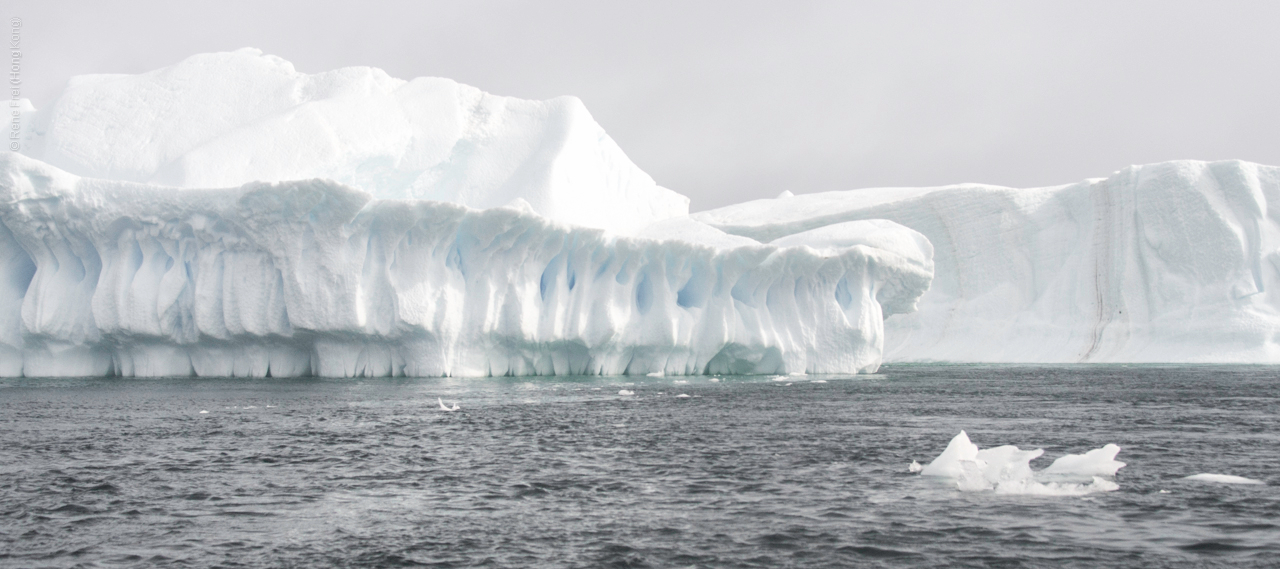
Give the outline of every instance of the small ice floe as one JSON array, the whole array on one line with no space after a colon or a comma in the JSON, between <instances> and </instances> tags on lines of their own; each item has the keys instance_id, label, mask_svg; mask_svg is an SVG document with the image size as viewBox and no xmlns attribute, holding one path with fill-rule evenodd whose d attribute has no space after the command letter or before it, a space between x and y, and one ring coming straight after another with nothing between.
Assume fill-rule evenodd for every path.
<instances>
[{"instance_id":1,"label":"small ice floe","mask_svg":"<svg viewBox=\"0 0 1280 569\"><path fill-rule=\"evenodd\" d=\"M908 472L913 473L918 473L923 470L923 466L919 463L917 461L913 460L908 468Z\"/></svg>"},{"instance_id":2,"label":"small ice floe","mask_svg":"<svg viewBox=\"0 0 1280 569\"><path fill-rule=\"evenodd\" d=\"M786 383L785 386L791 386L794 384L792 383Z\"/></svg>"},{"instance_id":3,"label":"small ice floe","mask_svg":"<svg viewBox=\"0 0 1280 569\"><path fill-rule=\"evenodd\" d=\"M658 372L653 372L646 374L649 377L664 377L666 372L662 371L656 371Z\"/></svg>"},{"instance_id":4,"label":"small ice floe","mask_svg":"<svg viewBox=\"0 0 1280 569\"><path fill-rule=\"evenodd\" d=\"M678 385L688 384L689 382L686 380L673 380L673 384Z\"/></svg>"},{"instance_id":5,"label":"small ice floe","mask_svg":"<svg viewBox=\"0 0 1280 569\"><path fill-rule=\"evenodd\" d=\"M459 406L457 402L453 402L452 407L447 406L442 399L438 397L438 403L441 410L448 411L455 411L459 410Z\"/></svg>"},{"instance_id":6,"label":"small ice floe","mask_svg":"<svg viewBox=\"0 0 1280 569\"><path fill-rule=\"evenodd\" d=\"M691 396L687 394L683 393L676 395L676 398L690 398Z\"/></svg>"},{"instance_id":7,"label":"small ice floe","mask_svg":"<svg viewBox=\"0 0 1280 569\"><path fill-rule=\"evenodd\" d=\"M629 390L625 389L621 389L623 390L619 390L618 395L623 396L630 396L634 395L634 391Z\"/></svg>"},{"instance_id":8,"label":"small ice floe","mask_svg":"<svg viewBox=\"0 0 1280 569\"><path fill-rule=\"evenodd\" d=\"M770 378L771 381L779 382L786 381L791 379L788 375L778 375Z\"/></svg>"},{"instance_id":9,"label":"small ice floe","mask_svg":"<svg viewBox=\"0 0 1280 569\"><path fill-rule=\"evenodd\" d=\"M714 383L720 382L720 378L711 377L708 381Z\"/></svg>"},{"instance_id":10,"label":"small ice floe","mask_svg":"<svg viewBox=\"0 0 1280 569\"><path fill-rule=\"evenodd\" d=\"M939 456L919 470L920 474L953 482L958 489L964 491L979 491L988 490L1003 494L1022 494L1072 496L1120 489L1113 479L1117 471L1126 465L1114 459L1120 450L1118 446L1109 444L1081 455L1069 454L1059 458L1047 468L1036 472L1031 469L1030 462L1043 454L1043 449L1022 450L1015 446L1009 445L980 450L962 430Z\"/></svg>"},{"instance_id":11,"label":"small ice floe","mask_svg":"<svg viewBox=\"0 0 1280 569\"><path fill-rule=\"evenodd\" d=\"M207 414L210 412L206 410L202 410L198 412L200 413L198 414Z\"/></svg>"},{"instance_id":12,"label":"small ice floe","mask_svg":"<svg viewBox=\"0 0 1280 569\"><path fill-rule=\"evenodd\" d=\"M1264 485L1263 481L1232 475L1206 473L1202 473L1185 477L1184 479L1191 481L1224 484Z\"/></svg>"},{"instance_id":13,"label":"small ice floe","mask_svg":"<svg viewBox=\"0 0 1280 569\"><path fill-rule=\"evenodd\" d=\"M272 405L267 405L264 407L269 408L275 408L278 406Z\"/></svg>"},{"instance_id":14,"label":"small ice floe","mask_svg":"<svg viewBox=\"0 0 1280 569\"><path fill-rule=\"evenodd\" d=\"M820 384L824 384L828 382L825 380L811 380L810 383Z\"/></svg>"}]
</instances>

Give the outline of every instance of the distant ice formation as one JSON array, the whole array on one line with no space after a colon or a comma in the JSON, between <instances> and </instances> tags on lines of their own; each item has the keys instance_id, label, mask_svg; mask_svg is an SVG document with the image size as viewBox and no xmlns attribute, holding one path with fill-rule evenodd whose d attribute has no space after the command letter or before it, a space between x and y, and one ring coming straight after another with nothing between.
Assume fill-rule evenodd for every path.
<instances>
[{"instance_id":1,"label":"distant ice formation","mask_svg":"<svg viewBox=\"0 0 1280 569\"><path fill-rule=\"evenodd\" d=\"M1106 178L1047 188L1019 189L969 184L930 188L889 188L820 193L749 202L693 215L695 219L731 234L768 242L854 220L886 219L914 229L929 238L935 250L936 278L915 312L886 320L885 361L1020 362L1280 362L1280 168L1237 161L1211 162L1177 161L1126 168Z\"/></svg>"},{"instance_id":2,"label":"distant ice formation","mask_svg":"<svg viewBox=\"0 0 1280 569\"><path fill-rule=\"evenodd\" d=\"M1120 449L1117 445L1109 444L1081 455L1068 454L1059 458L1047 468L1036 472L1031 469L1030 462L1043 454L1042 449L1024 451L1015 446L1009 445L980 450L962 430L938 457L923 467L913 461L909 470L925 476L944 479L955 484L956 488L963 491L978 491L987 490L1002 494L1081 495L1095 492L1116 490L1120 487L1114 482L1114 476L1125 463L1114 460Z\"/></svg>"}]
</instances>

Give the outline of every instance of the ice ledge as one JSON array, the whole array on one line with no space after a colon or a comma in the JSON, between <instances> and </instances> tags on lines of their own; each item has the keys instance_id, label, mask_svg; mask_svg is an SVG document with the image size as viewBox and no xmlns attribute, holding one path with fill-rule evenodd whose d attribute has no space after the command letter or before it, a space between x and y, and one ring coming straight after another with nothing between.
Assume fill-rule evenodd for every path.
<instances>
[{"instance_id":1,"label":"ice ledge","mask_svg":"<svg viewBox=\"0 0 1280 569\"><path fill-rule=\"evenodd\" d=\"M19 154L0 154L0 374L10 375L429 376L542 375L556 374L847 373L877 370L881 360L884 315L911 310L932 279L932 250L921 234L889 222L854 222L781 244L762 244L729 236L690 220L649 229L646 237L628 237L552 221L517 206L478 210L455 204L418 200L383 200L326 179L256 184L221 190L182 190L124 182L83 179Z\"/></svg>"}]
</instances>

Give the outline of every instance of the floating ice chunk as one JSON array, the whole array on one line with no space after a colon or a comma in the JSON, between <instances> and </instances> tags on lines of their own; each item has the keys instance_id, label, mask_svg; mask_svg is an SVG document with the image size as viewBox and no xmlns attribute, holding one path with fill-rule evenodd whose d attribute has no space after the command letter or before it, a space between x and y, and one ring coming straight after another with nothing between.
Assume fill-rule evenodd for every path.
<instances>
[{"instance_id":1,"label":"floating ice chunk","mask_svg":"<svg viewBox=\"0 0 1280 569\"><path fill-rule=\"evenodd\" d=\"M634 391L623 389L618 391L618 395L623 396L630 396L634 395Z\"/></svg>"},{"instance_id":2,"label":"floating ice chunk","mask_svg":"<svg viewBox=\"0 0 1280 569\"><path fill-rule=\"evenodd\" d=\"M207 414L210 412L206 410L202 410L198 412L200 413L198 414Z\"/></svg>"},{"instance_id":3,"label":"floating ice chunk","mask_svg":"<svg viewBox=\"0 0 1280 569\"><path fill-rule=\"evenodd\" d=\"M967 462L977 461L978 446L971 442L966 432L963 430L952 439L942 453L921 470L921 474L927 476L935 476L955 479L959 479L963 473L962 462Z\"/></svg>"},{"instance_id":4,"label":"floating ice chunk","mask_svg":"<svg viewBox=\"0 0 1280 569\"><path fill-rule=\"evenodd\" d=\"M456 400L451 407L445 404L442 400L442 398L438 398L438 402L440 410L449 411L455 411L460 410Z\"/></svg>"},{"instance_id":5,"label":"floating ice chunk","mask_svg":"<svg viewBox=\"0 0 1280 569\"><path fill-rule=\"evenodd\" d=\"M1119 469L1124 467L1125 463L1114 460L1121 448L1114 444L1108 444L1103 447L1089 451L1083 455L1069 454L1059 458L1040 473L1046 475L1081 476L1114 476Z\"/></svg>"},{"instance_id":6,"label":"floating ice chunk","mask_svg":"<svg viewBox=\"0 0 1280 569\"><path fill-rule=\"evenodd\" d=\"M1067 460L1054 473L1032 471L1030 462L1043 454L1043 449L1022 450L1015 446L1006 445L989 449L981 449L968 438L966 431L961 431L938 457L918 471L923 475L947 479L954 482L958 489L964 491L978 491L989 490L1004 494L1062 495L1081 495L1095 492L1116 490L1120 487L1108 477L1125 465L1112 460L1120 448L1112 444L1081 455L1066 455ZM913 469L918 465L913 462Z\"/></svg>"},{"instance_id":7,"label":"floating ice chunk","mask_svg":"<svg viewBox=\"0 0 1280 569\"><path fill-rule=\"evenodd\" d=\"M907 470L911 473L919 473L923 470L923 466L919 463L917 461L913 460L909 466Z\"/></svg>"},{"instance_id":8,"label":"floating ice chunk","mask_svg":"<svg viewBox=\"0 0 1280 569\"><path fill-rule=\"evenodd\" d=\"M1234 484L1259 485L1266 484L1262 481L1233 475L1206 473L1202 473L1185 477L1184 479L1192 481L1225 484Z\"/></svg>"},{"instance_id":9,"label":"floating ice chunk","mask_svg":"<svg viewBox=\"0 0 1280 569\"><path fill-rule=\"evenodd\" d=\"M682 393L676 396L678 398L690 398L691 396L687 394Z\"/></svg>"}]
</instances>

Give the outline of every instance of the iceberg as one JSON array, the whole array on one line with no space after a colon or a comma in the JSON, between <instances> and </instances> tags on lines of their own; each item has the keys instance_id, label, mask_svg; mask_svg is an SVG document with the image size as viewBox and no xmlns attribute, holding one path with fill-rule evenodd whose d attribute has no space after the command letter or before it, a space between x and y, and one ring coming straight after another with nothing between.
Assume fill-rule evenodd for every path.
<instances>
[{"instance_id":1,"label":"iceberg","mask_svg":"<svg viewBox=\"0 0 1280 569\"><path fill-rule=\"evenodd\" d=\"M876 370L881 361L883 316L913 309L932 277L932 248L922 234L888 221L855 221L792 236L776 245L727 234L688 217L688 198L659 186L626 157L575 97L530 101L492 95L443 78L400 80L374 68L347 68L308 76L279 58L247 50L197 55L169 67L138 75L93 75L73 78L55 102L39 111L22 101L21 153L0 154L0 376L462 376L580 374L851 373Z\"/></svg>"},{"instance_id":2,"label":"iceberg","mask_svg":"<svg viewBox=\"0 0 1280 569\"><path fill-rule=\"evenodd\" d=\"M919 231L933 244L936 273L931 289L921 297L918 311L885 321L885 360L892 362L993 362L1062 363L1091 362L1280 362L1280 191L1280 168L1239 161L1175 161L1127 168L1106 177L1060 186L1025 189L969 184L929 188L879 188L789 196L734 205L692 215L694 219L733 235L769 242L855 220L885 219Z\"/></svg>"},{"instance_id":3,"label":"iceberg","mask_svg":"<svg viewBox=\"0 0 1280 569\"><path fill-rule=\"evenodd\" d=\"M1117 445L1109 444L1081 455L1068 454L1058 458L1049 467L1038 471L1032 470L1029 463L1043 454L1043 449L1024 450L1010 444L982 450L970 440L966 432L962 430L949 443L942 453L927 465L921 466L914 460L909 471L923 476L946 481L960 491L993 491L998 494L1077 496L1091 493L1119 490L1114 478L1119 469L1124 467L1125 463L1114 460L1120 449Z\"/></svg>"},{"instance_id":4,"label":"iceberg","mask_svg":"<svg viewBox=\"0 0 1280 569\"><path fill-rule=\"evenodd\" d=\"M1209 473L1203 473L1184 477L1183 479L1191 481L1224 484L1263 485L1266 483L1262 481L1234 475L1217 474Z\"/></svg>"},{"instance_id":5,"label":"iceberg","mask_svg":"<svg viewBox=\"0 0 1280 569\"><path fill-rule=\"evenodd\" d=\"M912 309L933 275L928 241L910 229L886 222L849 222L773 245L729 235L682 217L645 231L674 237L632 236L547 219L522 202L483 210L435 200L385 199L328 179L254 183L224 189L186 189L80 177L20 154L3 153L0 164L0 374L34 376L126 375L131 376L463 376L564 374L847 373L876 370L881 361L883 316Z\"/></svg>"}]
</instances>

